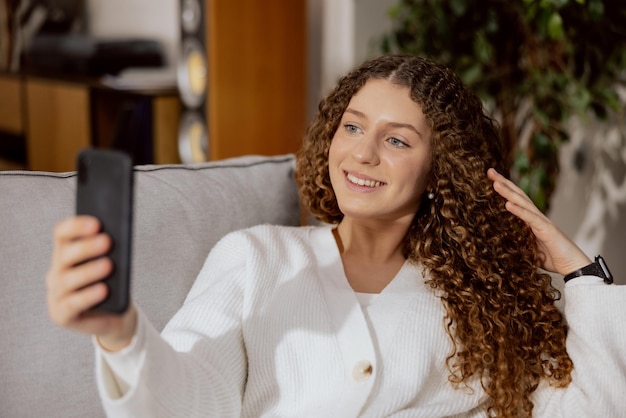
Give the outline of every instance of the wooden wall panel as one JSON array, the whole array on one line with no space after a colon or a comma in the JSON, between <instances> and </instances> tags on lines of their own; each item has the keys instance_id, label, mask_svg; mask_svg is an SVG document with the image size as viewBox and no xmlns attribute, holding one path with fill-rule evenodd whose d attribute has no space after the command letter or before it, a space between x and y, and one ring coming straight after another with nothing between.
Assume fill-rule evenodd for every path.
<instances>
[{"instance_id":1,"label":"wooden wall panel","mask_svg":"<svg viewBox=\"0 0 626 418\"><path fill-rule=\"evenodd\" d=\"M306 0L277 0L269 1L247 0L207 0L207 35L209 75L207 117L211 158L218 159L245 154L256 154L269 155L293 152L299 147L306 126Z\"/></svg>"}]
</instances>

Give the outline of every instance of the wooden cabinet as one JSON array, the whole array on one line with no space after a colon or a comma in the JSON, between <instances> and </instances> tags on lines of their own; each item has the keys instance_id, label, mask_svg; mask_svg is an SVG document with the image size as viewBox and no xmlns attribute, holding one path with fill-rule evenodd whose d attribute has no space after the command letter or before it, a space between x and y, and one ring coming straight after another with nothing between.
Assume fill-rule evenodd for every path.
<instances>
[{"instance_id":1,"label":"wooden cabinet","mask_svg":"<svg viewBox=\"0 0 626 418\"><path fill-rule=\"evenodd\" d=\"M22 102L21 82L20 78L16 76L5 76L0 78L0 130L15 135L22 135L24 131L22 108L23 100Z\"/></svg>"},{"instance_id":2,"label":"wooden cabinet","mask_svg":"<svg viewBox=\"0 0 626 418\"><path fill-rule=\"evenodd\" d=\"M132 154L138 163L153 163L158 164L179 163L177 142L180 101L174 88L156 91L115 90L101 85L96 80L63 78L22 74L0 74L0 139L21 137L26 146L25 166L30 170L59 172L75 170L76 155L83 148L91 146L105 148L120 148ZM135 124L125 137L119 130L128 128L121 125L125 120L122 112L130 106L144 106L140 128ZM131 144L120 143L120 137L124 140L143 142Z\"/></svg>"},{"instance_id":3,"label":"wooden cabinet","mask_svg":"<svg viewBox=\"0 0 626 418\"><path fill-rule=\"evenodd\" d=\"M26 79L26 90L27 138L26 142L28 167L33 170L52 171L70 171L74 169L76 155L79 150L90 145L91 129L91 124L89 98L89 89L84 86L37 79Z\"/></svg>"}]
</instances>

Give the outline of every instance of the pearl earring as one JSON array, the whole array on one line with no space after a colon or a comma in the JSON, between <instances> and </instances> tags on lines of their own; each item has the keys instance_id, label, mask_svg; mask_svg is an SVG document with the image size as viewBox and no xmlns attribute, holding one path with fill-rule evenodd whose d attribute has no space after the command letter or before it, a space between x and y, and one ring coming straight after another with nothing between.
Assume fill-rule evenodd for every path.
<instances>
[{"instance_id":1,"label":"pearl earring","mask_svg":"<svg viewBox=\"0 0 626 418\"><path fill-rule=\"evenodd\" d=\"M434 191L433 193L432 191L428 193L427 197L429 200L433 200L435 196Z\"/></svg>"}]
</instances>

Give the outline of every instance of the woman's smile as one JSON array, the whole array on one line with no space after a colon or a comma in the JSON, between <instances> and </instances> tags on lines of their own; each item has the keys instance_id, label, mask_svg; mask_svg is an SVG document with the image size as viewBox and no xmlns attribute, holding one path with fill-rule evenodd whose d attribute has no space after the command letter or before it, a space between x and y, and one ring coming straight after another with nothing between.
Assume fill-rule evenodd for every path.
<instances>
[{"instance_id":1,"label":"woman's smile","mask_svg":"<svg viewBox=\"0 0 626 418\"><path fill-rule=\"evenodd\" d=\"M376 180L367 177L363 175L350 173L345 171L346 178L349 183L354 186L360 186L354 189L360 191L364 189L367 191L370 191L366 189L375 189L385 185L386 183Z\"/></svg>"}]
</instances>

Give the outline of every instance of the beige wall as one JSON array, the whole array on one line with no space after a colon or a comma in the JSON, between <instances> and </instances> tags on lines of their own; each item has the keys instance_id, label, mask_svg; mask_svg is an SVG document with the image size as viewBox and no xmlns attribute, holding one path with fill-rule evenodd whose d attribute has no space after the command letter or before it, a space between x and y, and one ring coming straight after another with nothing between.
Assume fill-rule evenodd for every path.
<instances>
[{"instance_id":1,"label":"beige wall","mask_svg":"<svg viewBox=\"0 0 626 418\"><path fill-rule=\"evenodd\" d=\"M319 93L320 97L328 93L340 77L368 58L380 54L377 44L378 38L392 26L387 14L388 10L399 0L307 0L320 10L322 18L321 43L321 58L319 63L321 82Z\"/></svg>"}]
</instances>

